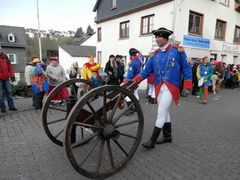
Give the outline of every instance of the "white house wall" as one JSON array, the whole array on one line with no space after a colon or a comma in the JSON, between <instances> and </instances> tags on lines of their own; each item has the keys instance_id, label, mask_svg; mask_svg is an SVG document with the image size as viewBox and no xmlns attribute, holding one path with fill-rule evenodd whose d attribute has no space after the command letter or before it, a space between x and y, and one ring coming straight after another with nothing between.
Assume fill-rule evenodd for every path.
<instances>
[{"instance_id":1,"label":"white house wall","mask_svg":"<svg viewBox=\"0 0 240 180\"><path fill-rule=\"evenodd\" d=\"M94 34L83 43L82 42L81 46L96 46L97 38L97 33Z\"/></svg>"},{"instance_id":2,"label":"white house wall","mask_svg":"<svg viewBox=\"0 0 240 180\"><path fill-rule=\"evenodd\" d=\"M188 35L188 27L189 11L191 10L200 13L204 15L203 30L203 38L206 38L210 40L210 48L203 48L185 47L188 57L201 58L204 56L210 56L211 53L217 54L217 59L221 59L222 55L226 55L225 63L233 63L233 56L238 56L238 62L240 62L240 52L234 52L223 50L223 44L227 43L234 47L238 47L240 50L239 44L234 44L233 41L234 30L236 25L240 26L240 13L234 10L235 1L230 0L229 7L220 4L217 0L213 1L207 0L177 0L178 7L176 16L175 33L176 40L182 43L184 35ZM151 44L153 36L140 36L140 27L141 17L152 14L155 14L154 19L154 29L163 26L172 29L172 18L173 2L170 2L129 15L95 25L102 28L102 41L97 43L97 51L102 51L102 67L106 62L110 54L121 54L129 58L128 53L129 48L134 47L140 50L145 55L147 55L151 49ZM225 41L215 40L214 37L215 33L216 19L223 20L227 22ZM119 39L119 23L130 20L130 38L126 39Z\"/></svg>"},{"instance_id":3,"label":"white house wall","mask_svg":"<svg viewBox=\"0 0 240 180\"><path fill-rule=\"evenodd\" d=\"M73 57L68 54L65 50L60 47L59 48L59 62L60 64L64 69L67 75L68 78L68 73L71 66L74 62L78 62L79 67L82 68L84 64L88 62L88 58L86 57Z\"/></svg>"},{"instance_id":4,"label":"white house wall","mask_svg":"<svg viewBox=\"0 0 240 180\"><path fill-rule=\"evenodd\" d=\"M189 58L201 58L205 56L209 56L212 54L217 54L217 59L222 60L227 63L233 63L233 56L238 56L237 61L235 58L235 63L240 63L240 51L238 52L227 51L223 49L223 45L227 43L231 47L239 48L240 50L239 44L233 44L233 40L235 25L240 26L240 14L234 8L234 0L230 0L229 7L219 4L218 0L176 0L178 5L177 9L175 25L175 40L183 44L183 36L188 35L189 11L191 10L200 13L204 15L203 26L203 33L202 37L210 40L210 48L200 48L185 46L185 50ZM96 29L101 26L102 34L102 41L98 42L97 43L96 51L102 51L102 66L104 67L110 54L120 54L127 57L129 60L128 50L133 47L141 51L143 55L148 55L152 47L153 35L141 36L140 35L141 17L153 14L155 14L154 19L154 29L161 27L165 27L173 30L172 21L173 23L173 11L174 1L163 4L122 17L96 24ZM216 21L218 19L223 20L227 22L225 41L214 40ZM129 21L130 32L129 33L129 38L123 39L119 39L119 30L120 22ZM220 55L226 55L224 58Z\"/></svg>"},{"instance_id":5,"label":"white house wall","mask_svg":"<svg viewBox=\"0 0 240 180\"><path fill-rule=\"evenodd\" d=\"M141 36L140 35L141 17L153 14L155 14L154 19L154 29L164 26L170 29L172 24L171 17L172 17L171 13L172 7L173 9L172 3L167 3L160 6L154 7L146 10L112 20L105 22L97 24L97 28L100 27L102 28L102 41L97 43L97 51L102 51L102 66L105 66L106 62L108 61L109 55L114 54L114 55L119 54L126 56L129 60L129 55L128 53L129 49L133 47L141 51L143 55L148 55L151 50L152 46L152 41L153 35ZM130 29L129 34L129 38L125 39L119 39L119 29L120 23L125 21L130 21L129 25Z\"/></svg>"},{"instance_id":6,"label":"white house wall","mask_svg":"<svg viewBox=\"0 0 240 180\"><path fill-rule=\"evenodd\" d=\"M98 24L97 23L97 28L100 27L102 28L102 41L97 43L97 51L102 51L102 62L101 67L105 67L106 62L108 61L109 55L113 54L115 55L120 54L127 57L127 62L129 62L129 49L133 47L139 50L144 55L148 55L152 49L152 45L153 35L147 35L141 36L140 33L141 21L141 17L147 16L155 13L154 20L154 29L156 29L163 26L167 28L171 28L172 24L172 14L171 14L173 7L173 3L171 2L162 5L144 10L140 12L134 13L133 14L118 18L119 19L112 20ZM130 21L129 24L130 29L129 34L129 38L125 39L119 39L119 31L120 23L125 21ZM145 89L147 84L146 80L140 84L140 89Z\"/></svg>"},{"instance_id":7,"label":"white house wall","mask_svg":"<svg viewBox=\"0 0 240 180\"><path fill-rule=\"evenodd\" d=\"M240 63L240 52L236 53L237 52L227 52L223 50L223 43L227 42L232 46L239 46L239 51L240 49L239 44L233 44L233 39L235 27L236 25L240 26L240 13L234 10L234 6L235 4L234 0L230 0L229 7L219 4L217 0L213 1L207 0L178 0L179 4L177 10L176 21L176 25L175 32L176 40L182 42L183 40L183 35L188 35L188 26L189 12L190 10L196 12L200 13L204 15L203 26L203 38L207 38L210 39L210 49L204 49L189 47L185 47L188 56L190 57L201 58L205 56L210 56L210 54L217 54L217 59L222 60L220 55L226 55L225 63L233 63L233 56L238 56L238 60ZM214 39L216 22L217 19L222 20L227 22L225 41L216 40Z\"/></svg>"}]
</instances>

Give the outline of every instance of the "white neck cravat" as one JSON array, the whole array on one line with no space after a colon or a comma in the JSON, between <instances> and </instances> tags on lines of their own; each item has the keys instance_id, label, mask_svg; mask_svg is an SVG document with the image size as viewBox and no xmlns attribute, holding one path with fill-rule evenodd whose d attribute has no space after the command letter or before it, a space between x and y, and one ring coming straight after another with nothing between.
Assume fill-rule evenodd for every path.
<instances>
[{"instance_id":1,"label":"white neck cravat","mask_svg":"<svg viewBox=\"0 0 240 180\"><path fill-rule=\"evenodd\" d=\"M167 44L162 47L160 47L161 52L165 52L167 47L168 47L169 43L169 41Z\"/></svg>"}]
</instances>

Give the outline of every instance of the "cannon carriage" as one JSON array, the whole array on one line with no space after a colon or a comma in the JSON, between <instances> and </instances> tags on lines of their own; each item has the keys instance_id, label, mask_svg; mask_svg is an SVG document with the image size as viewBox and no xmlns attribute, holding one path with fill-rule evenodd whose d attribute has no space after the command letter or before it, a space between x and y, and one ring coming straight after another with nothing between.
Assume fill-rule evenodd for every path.
<instances>
[{"instance_id":1,"label":"cannon carriage","mask_svg":"<svg viewBox=\"0 0 240 180\"><path fill-rule=\"evenodd\" d=\"M42 112L42 118L44 130L51 141L59 146L63 146L67 157L70 163L75 170L82 175L91 178L95 178L102 179L110 176L118 172L126 166L136 151L142 139L144 119L141 107L138 101L132 92L138 87L135 83L129 82L121 86L117 86L107 85L95 88L91 82L81 79L72 79L62 83L53 90L48 96L44 104ZM63 102L56 104L51 103L55 95L59 93L62 88L69 88L69 96L63 98ZM125 116L132 107L136 110L133 116ZM127 96L133 103L128 106L125 105L124 100Z\"/></svg>"}]
</instances>

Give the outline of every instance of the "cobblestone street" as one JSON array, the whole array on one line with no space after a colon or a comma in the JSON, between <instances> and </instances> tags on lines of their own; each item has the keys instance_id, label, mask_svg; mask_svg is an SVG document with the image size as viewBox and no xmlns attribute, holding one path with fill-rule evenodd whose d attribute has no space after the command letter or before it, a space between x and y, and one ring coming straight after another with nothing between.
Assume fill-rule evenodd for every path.
<instances>
[{"instance_id":1,"label":"cobblestone street","mask_svg":"<svg viewBox=\"0 0 240 180\"><path fill-rule=\"evenodd\" d=\"M171 110L173 144L156 145L154 149L147 151L140 145L134 156L123 170L108 179L121 180L141 180L191 180L195 179L204 180L240 180L240 112L239 108L240 102L240 88L235 89L224 89L217 95L210 94L208 104L205 105L197 103L198 99L194 95L180 100L181 105L177 108L172 102ZM52 143L46 135L43 129L41 121L41 112L35 111L31 104L31 98L14 99L19 111L0 115L0 180L50 180L54 179L61 180L70 180L89 179L79 174L73 169L65 156L64 149ZM157 105L147 104L142 91L141 96L141 104L144 114L144 132L142 142L148 139L152 132L156 116Z\"/></svg>"}]
</instances>

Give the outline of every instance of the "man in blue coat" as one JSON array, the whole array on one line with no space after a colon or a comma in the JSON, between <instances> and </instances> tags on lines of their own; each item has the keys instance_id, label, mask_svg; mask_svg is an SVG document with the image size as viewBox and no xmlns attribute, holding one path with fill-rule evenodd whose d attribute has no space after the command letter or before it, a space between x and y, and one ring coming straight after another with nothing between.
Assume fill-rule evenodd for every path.
<instances>
[{"instance_id":1,"label":"man in blue coat","mask_svg":"<svg viewBox=\"0 0 240 180\"><path fill-rule=\"evenodd\" d=\"M132 80L141 72L142 66L144 59L144 58L140 52L136 49L134 48L130 48L129 53L130 57L130 61L128 65L129 65L127 75L127 80ZM126 115L130 115L134 113L134 108L131 108L126 114ZM135 97L139 100L138 90L137 88L134 92ZM127 105L130 106L132 102L131 102L130 98L126 97Z\"/></svg>"},{"instance_id":2,"label":"man in blue coat","mask_svg":"<svg viewBox=\"0 0 240 180\"><path fill-rule=\"evenodd\" d=\"M149 149L154 148L161 130L163 130L163 139L157 143L163 143L172 142L171 133L171 126L169 110L170 105L173 100L178 106L179 100L180 90L181 76L183 75L184 82L183 93L182 91L183 96L187 96L192 88L192 71L190 65L188 64L186 55L184 51L183 47L175 46L171 45L168 41L169 37L173 32L165 28L160 28L152 32L155 36L159 49L152 53L150 57L145 66L145 69L138 75L134 79L135 82L139 84L142 80L154 73L154 78L155 92L158 104L158 112L156 121L151 138L147 142L142 144L144 147Z\"/></svg>"}]
</instances>

